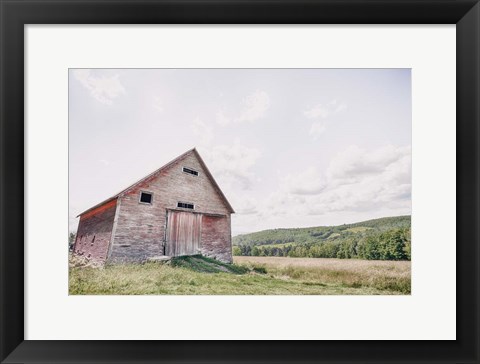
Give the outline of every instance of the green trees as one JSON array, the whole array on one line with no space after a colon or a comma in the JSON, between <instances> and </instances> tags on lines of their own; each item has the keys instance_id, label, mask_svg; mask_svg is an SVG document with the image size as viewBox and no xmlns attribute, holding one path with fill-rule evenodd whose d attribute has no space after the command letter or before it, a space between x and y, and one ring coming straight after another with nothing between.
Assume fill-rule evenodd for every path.
<instances>
[{"instance_id":1,"label":"green trees","mask_svg":"<svg viewBox=\"0 0 480 364\"><path fill-rule=\"evenodd\" d=\"M407 260L411 260L411 243L410 238L409 240L405 242L404 250L405 254Z\"/></svg>"},{"instance_id":2,"label":"green trees","mask_svg":"<svg viewBox=\"0 0 480 364\"><path fill-rule=\"evenodd\" d=\"M340 259L348 259L355 258L358 254L357 250L358 242L354 238L350 238L350 239L344 241L339 244L339 249L338 249L336 257Z\"/></svg>"},{"instance_id":3,"label":"green trees","mask_svg":"<svg viewBox=\"0 0 480 364\"><path fill-rule=\"evenodd\" d=\"M404 255L406 260L411 260L411 230L410 228L406 229L408 228L402 230L404 244L403 249Z\"/></svg>"},{"instance_id":4,"label":"green trees","mask_svg":"<svg viewBox=\"0 0 480 364\"><path fill-rule=\"evenodd\" d=\"M368 236L359 243L358 256L363 259L372 260L411 260L410 249L410 228L406 229L393 229L377 235Z\"/></svg>"},{"instance_id":5,"label":"green trees","mask_svg":"<svg viewBox=\"0 0 480 364\"><path fill-rule=\"evenodd\" d=\"M380 242L377 236L367 236L362 242L360 245L360 257L364 259L371 260L380 260L381 258L381 251Z\"/></svg>"},{"instance_id":6,"label":"green trees","mask_svg":"<svg viewBox=\"0 0 480 364\"><path fill-rule=\"evenodd\" d=\"M394 228L384 231L368 230L364 232L355 234L349 232L333 239L329 238L316 242L306 241L308 242L262 245L240 245L234 247L234 255L297 257L330 258L349 259L384 260L411 260L411 232L409 227L407 228Z\"/></svg>"},{"instance_id":7,"label":"green trees","mask_svg":"<svg viewBox=\"0 0 480 364\"><path fill-rule=\"evenodd\" d=\"M234 255L254 256L309 257L350 259L355 258L373 260L411 260L410 216L400 216L398 217L389 217L352 224L345 224L337 226L332 226L286 229L274 229L236 236L233 240L234 246Z\"/></svg>"},{"instance_id":8,"label":"green trees","mask_svg":"<svg viewBox=\"0 0 480 364\"><path fill-rule=\"evenodd\" d=\"M393 230L393 231L385 233L382 239L384 243L382 251L382 259L387 260L406 260L406 257L404 249L405 247L405 241L404 236L401 230Z\"/></svg>"},{"instance_id":9,"label":"green trees","mask_svg":"<svg viewBox=\"0 0 480 364\"><path fill-rule=\"evenodd\" d=\"M242 254L241 248L238 246L233 246L232 253L232 255L237 256L241 256Z\"/></svg>"}]
</instances>

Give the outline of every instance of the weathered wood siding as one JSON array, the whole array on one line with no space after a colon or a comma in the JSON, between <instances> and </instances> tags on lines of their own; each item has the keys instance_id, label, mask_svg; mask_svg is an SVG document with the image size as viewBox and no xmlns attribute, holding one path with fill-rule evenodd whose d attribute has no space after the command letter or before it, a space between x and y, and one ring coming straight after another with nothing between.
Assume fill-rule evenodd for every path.
<instances>
[{"instance_id":1,"label":"weathered wood siding","mask_svg":"<svg viewBox=\"0 0 480 364\"><path fill-rule=\"evenodd\" d=\"M166 247L165 251L167 256L172 256L195 255L200 253L201 228L202 214L197 214L189 212L169 211L167 219Z\"/></svg>"},{"instance_id":2,"label":"weathered wood siding","mask_svg":"<svg viewBox=\"0 0 480 364\"><path fill-rule=\"evenodd\" d=\"M74 254L86 257L91 260L103 263L106 259L112 232L113 223L116 209L116 199L115 199L81 216L74 246Z\"/></svg>"},{"instance_id":3,"label":"weathered wood siding","mask_svg":"<svg viewBox=\"0 0 480 364\"><path fill-rule=\"evenodd\" d=\"M203 169L195 154L192 151L166 168L162 169L160 173L149 178L125 194L120 199L117 223L109 261L113 262L136 261L142 261L149 257L163 255L166 230L166 219L167 209L177 209L177 202L189 202L195 205L195 212L215 214L229 216L230 212L224 201L213 185ZM217 240L229 245L219 250L218 258L227 261L231 261L231 252L228 258L226 251L231 250L231 244L230 225L216 231L223 236ZM153 194L152 204L139 203L141 190ZM182 167L189 167L199 172L198 177L182 171ZM210 256L216 256L212 249ZM182 210L192 212L188 208Z\"/></svg>"}]
</instances>

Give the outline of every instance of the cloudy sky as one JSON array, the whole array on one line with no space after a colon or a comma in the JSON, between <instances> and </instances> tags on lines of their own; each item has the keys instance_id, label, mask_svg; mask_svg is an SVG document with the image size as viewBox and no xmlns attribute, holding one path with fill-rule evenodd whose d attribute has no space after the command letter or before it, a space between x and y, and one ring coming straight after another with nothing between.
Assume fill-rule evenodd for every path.
<instances>
[{"instance_id":1,"label":"cloudy sky","mask_svg":"<svg viewBox=\"0 0 480 364\"><path fill-rule=\"evenodd\" d=\"M70 230L75 231L78 223L77 214L116 193L192 147L197 148L236 212L232 219L232 233L236 234L281 227L300 227L343 224L378 217L411 214L411 75L409 69L115 69L75 70L69 71L69 185Z\"/></svg>"}]
</instances>

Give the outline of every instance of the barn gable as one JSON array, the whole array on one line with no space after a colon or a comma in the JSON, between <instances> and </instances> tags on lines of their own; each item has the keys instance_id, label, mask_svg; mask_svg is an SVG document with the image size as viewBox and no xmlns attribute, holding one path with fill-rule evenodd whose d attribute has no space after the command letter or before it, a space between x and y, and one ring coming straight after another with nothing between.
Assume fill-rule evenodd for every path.
<instances>
[{"instance_id":1,"label":"barn gable","mask_svg":"<svg viewBox=\"0 0 480 364\"><path fill-rule=\"evenodd\" d=\"M161 174L166 172L170 168L193 155L197 160L203 171L210 181L218 194L225 204L230 213L234 213L235 212L212 175L205 163L196 149L196 148L189 150L161 167L143 178L134 183L118 193L81 213L76 217L79 217L103 205L140 187L152 181Z\"/></svg>"},{"instance_id":2,"label":"barn gable","mask_svg":"<svg viewBox=\"0 0 480 364\"><path fill-rule=\"evenodd\" d=\"M176 158L160 168L120 192L117 196L123 196L127 195L133 191L138 191L139 188L144 188L156 183L161 183L160 181L166 182L161 177L169 175L171 170L177 168L186 168L200 173L200 175L194 177L202 178L202 175L208 179L208 181L212 186L215 192L222 201L226 208L230 213L234 213L234 210L223 193L203 160L197 150L194 148ZM185 179L179 179L178 182L185 182ZM182 177L185 177L184 173L182 169Z\"/></svg>"}]
</instances>

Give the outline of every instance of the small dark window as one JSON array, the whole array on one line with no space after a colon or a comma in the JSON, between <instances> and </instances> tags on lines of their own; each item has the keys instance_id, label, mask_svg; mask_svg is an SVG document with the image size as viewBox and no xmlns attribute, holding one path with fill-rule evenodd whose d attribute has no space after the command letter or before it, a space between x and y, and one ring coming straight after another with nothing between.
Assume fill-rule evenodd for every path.
<instances>
[{"instance_id":1,"label":"small dark window","mask_svg":"<svg viewBox=\"0 0 480 364\"><path fill-rule=\"evenodd\" d=\"M177 202L177 207L190 209L194 209L194 205L190 203Z\"/></svg>"},{"instance_id":2,"label":"small dark window","mask_svg":"<svg viewBox=\"0 0 480 364\"><path fill-rule=\"evenodd\" d=\"M192 169L184 167L183 168L183 172L188 173L193 175L198 176L199 173L197 173L199 172Z\"/></svg>"},{"instance_id":3,"label":"small dark window","mask_svg":"<svg viewBox=\"0 0 480 364\"><path fill-rule=\"evenodd\" d=\"M151 204L152 202L152 194L150 193L145 192L141 192L140 201L140 202L145 203Z\"/></svg>"}]
</instances>

